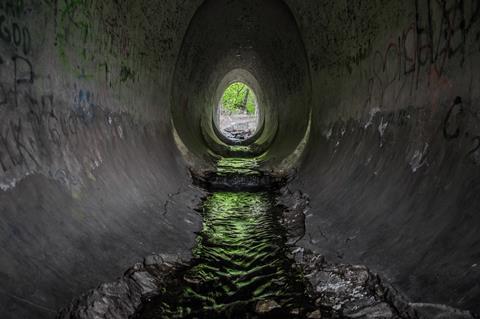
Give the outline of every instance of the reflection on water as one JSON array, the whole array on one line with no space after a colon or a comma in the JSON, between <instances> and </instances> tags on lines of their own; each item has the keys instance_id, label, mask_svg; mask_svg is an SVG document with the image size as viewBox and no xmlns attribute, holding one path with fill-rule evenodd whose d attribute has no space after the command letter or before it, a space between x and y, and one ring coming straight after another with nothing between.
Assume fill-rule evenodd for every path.
<instances>
[{"instance_id":1,"label":"reflection on water","mask_svg":"<svg viewBox=\"0 0 480 319\"><path fill-rule=\"evenodd\" d=\"M217 163L217 170L216 174L221 176L232 175L232 174L239 175L259 175L260 173L258 170L259 164L259 160L256 158L221 158Z\"/></svg>"},{"instance_id":2,"label":"reflection on water","mask_svg":"<svg viewBox=\"0 0 480 319\"><path fill-rule=\"evenodd\" d=\"M164 294L145 306L143 312L138 318L261 318L262 309L258 309L259 301L264 301L264 307L279 307L268 314L273 318L295 317L295 314L306 308L305 288L301 279L301 275L294 265L293 261L286 257L287 252L285 232L278 220L278 215L272 207L273 196L263 192L254 193L246 192L215 192L205 200L203 208L203 230L199 233L196 246L193 252L194 258L189 268L183 270L179 280Z\"/></svg>"}]
</instances>

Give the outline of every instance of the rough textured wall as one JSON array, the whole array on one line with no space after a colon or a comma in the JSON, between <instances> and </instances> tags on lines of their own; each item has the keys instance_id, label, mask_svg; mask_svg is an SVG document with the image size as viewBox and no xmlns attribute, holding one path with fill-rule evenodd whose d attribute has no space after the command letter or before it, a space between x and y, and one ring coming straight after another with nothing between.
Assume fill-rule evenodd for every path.
<instances>
[{"instance_id":1,"label":"rough textured wall","mask_svg":"<svg viewBox=\"0 0 480 319\"><path fill-rule=\"evenodd\" d=\"M200 1L3 0L0 4L0 115L0 312L4 318L49 318L73 296L114 277L142 256L154 251L169 253L188 252L200 221L191 208L194 196L172 142L169 109L171 82L182 38ZM296 185L310 195L312 210L307 219L305 245L334 259L368 264L416 299L445 303L477 311L480 292L479 189L480 144L479 109L480 2L476 0L438 0L312 1L286 0L296 19L306 47L312 78L314 112L309 150ZM293 121L283 121L283 133L304 131L305 116L299 129ZM276 55L275 44L259 39L269 65L268 55ZM288 56L288 45L281 44L285 62L298 60L299 46ZM287 68L274 77L289 84L293 80ZM295 109L283 108L283 118L296 117Z\"/></svg>"},{"instance_id":2,"label":"rough textured wall","mask_svg":"<svg viewBox=\"0 0 480 319\"><path fill-rule=\"evenodd\" d=\"M172 100L175 105L173 111L174 124L181 139L199 158L208 152L204 139L212 140L211 144L224 144L215 134L212 125L214 114L215 95L222 83L232 70L247 71L259 86L253 88L264 104L260 105L265 115L265 128L255 144L262 151L269 146L269 161L277 161L292 153L305 135L309 117L311 88L309 70L303 43L294 18L289 9L282 1L274 0L257 1L253 0L235 0L231 1L205 1L193 18L185 38L177 63L172 92Z\"/></svg>"},{"instance_id":3,"label":"rough textured wall","mask_svg":"<svg viewBox=\"0 0 480 319\"><path fill-rule=\"evenodd\" d=\"M5 0L0 3L0 278L0 313L2 318L50 318L58 308L67 304L72 297L104 281L113 279L141 257L155 251L170 253L188 252L193 243L195 230L199 229L199 218L189 206L193 199L193 191L187 191L187 181L182 162L178 157L171 137L169 102L171 78L177 53L185 31L199 1L184 3L179 1Z\"/></svg>"},{"instance_id":4,"label":"rough textured wall","mask_svg":"<svg viewBox=\"0 0 480 319\"><path fill-rule=\"evenodd\" d=\"M304 240L305 245L336 260L367 264L404 290L412 299L446 303L480 312L480 240L478 234L480 230L480 115L480 2L475 0L341 1L300 1L288 0L302 31L312 70L314 102L314 117L309 151L296 185L310 195L312 208L307 220L307 234Z\"/></svg>"}]
</instances>

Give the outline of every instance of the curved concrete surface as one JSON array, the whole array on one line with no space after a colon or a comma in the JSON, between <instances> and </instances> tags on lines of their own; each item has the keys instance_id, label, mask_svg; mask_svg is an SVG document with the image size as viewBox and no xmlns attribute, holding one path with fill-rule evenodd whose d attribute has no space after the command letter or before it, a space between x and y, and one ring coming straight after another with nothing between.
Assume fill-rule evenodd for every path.
<instances>
[{"instance_id":1,"label":"curved concrete surface","mask_svg":"<svg viewBox=\"0 0 480 319\"><path fill-rule=\"evenodd\" d=\"M447 304L480 312L480 240L479 189L480 167L479 134L480 78L477 71L480 66L480 9L478 1L430 1L388 1L376 4L367 1L348 5L334 1L322 1L311 3L288 1L299 22L312 66L314 112L311 142L302 168L296 182L298 187L310 195L312 209L306 221L307 233L304 239L305 245L335 260L365 263L400 288L412 299Z\"/></svg>"},{"instance_id":2,"label":"curved concrete surface","mask_svg":"<svg viewBox=\"0 0 480 319\"><path fill-rule=\"evenodd\" d=\"M0 7L0 240L0 318L53 318L57 310L69 302L73 296L121 274L127 266L155 251L188 255L200 225L200 218L189 206L195 207L197 193L190 190L188 176L181 158L175 151L169 117L169 90L177 51L181 44L181 36L195 10L195 5L183 8L174 2L129 1L120 3L100 1L2 1Z\"/></svg>"},{"instance_id":3,"label":"curved concrete surface","mask_svg":"<svg viewBox=\"0 0 480 319\"><path fill-rule=\"evenodd\" d=\"M245 79L258 94L264 109L265 127L255 143L266 153L267 168L301 157L294 167L297 173L292 185L311 197L303 245L331 259L365 264L404 291L412 300L441 303L480 312L480 188L480 76L480 3L474 0L342 1L330 0L200 1L136 1L4 0L0 5L0 236L0 313L2 318L53 318L56 311L81 292L114 278L140 258L153 252L182 255L187 259L201 220L193 209L202 193L190 186L187 168L204 169L225 150L212 128L212 112L216 96L227 74L236 69L248 71L255 80Z\"/></svg>"},{"instance_id":4,"label":"curved concrete surface","mask_svg":"<svg viewBox=\"0 0 480 319\"><path fill-rule=\"evenodd\" d=\"M212 128L208 128L208 131L212 130L214 132L214 136L219 138L223 143L231 145L249 145L256 141L263 133L265 126L265 109L267 104L263 96L264 94L259 83L251 73L243 69L233 69L225 75L218 86L213 99L213 107L211 110L211 115L206 115L212 117ZM245 84L249 89L253 91L257 105L256 114L256 129L249 137L242 141L235 141L231 140L222 134L221 128L220 111L220 104L226 89L232 84L238 82ZM273 115L268 116L271 120L276 119L275 108L267 111ZM204 137L207 138L211 135L204 132ZM272 134L272 140L275 135L276 134ZM270 124L274 126L276 122ZM268 143L264 144L268 147Z\"/></svg>"},{"instance_id":5,"label":"curved concrete surface","mask_svg":"<svg viewBox=\"0 0 480 319\"><path fill-rule=\"evenodd\" d=\"M172 107L173 122L180 138L193 154L202 159L207 152L205 142L218 153L225 156L226 145L216 135L212 126L212 119L219 92L223 90L233 74L250 85L258 95L265 120L264 129L254 143L257 155L269 148L272 162L286 156L294 150L304 135L307 127L311 93L309 68L303 43L295 21L288 7L280 1L270 0L261 2L250 0L246 1L205 1L193 17L180 50L173 82L172 97Z\"/></svg>"}]
</instances>

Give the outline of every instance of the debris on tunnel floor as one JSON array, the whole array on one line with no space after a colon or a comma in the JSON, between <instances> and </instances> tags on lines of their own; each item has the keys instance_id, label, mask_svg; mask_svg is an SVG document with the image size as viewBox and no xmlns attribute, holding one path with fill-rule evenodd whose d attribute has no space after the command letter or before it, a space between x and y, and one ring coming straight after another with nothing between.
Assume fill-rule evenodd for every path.
<instances>
[{"instance_id":1,"label":"debris on tunnel floor","mask_svg":"<svg viewBox=\"0 0 480 319\"><path fill-rule=\"evenodd\" d=\"M246 190L250 191L267 190L274 190L278 189L287 182L287 177L280 175L274 175L261 169L262 159L258 158L230 157L232 158L221 158L217 161L217 165L213 171L208 171L200 173L192 173L194 184L201 186L207 189L224 190Z\"/></svg>"},{"instance_id":2,"label":"debris on tunnel floor","mask_svg":"<svg viewBox=\"0 0 480 319\"><path fill-rule=\"evenodd\" d=\"M305 215L309 209L309 197L299 191L292 191L287 187L251 191L251 181L232 177L239 174L245 178L265 174L254 159L223 159L219 161L216 174L227 177L220 190L211 185L200 211L203 219L203 229L198 235L191 260L185 261L176 256L166 255L151 255L127 271L123 277L111 284L104 284L76 300L59 314L59 319L155 319L159 318L240 319L284 318L367 319L477 319L473 314L445 306L410 302L406 297L363 265L331 264L322 256L295 245L305 234ZM224 190L228 185L229 177L234 190ZM248 191L240 189L243 185Z\"/></svg>"},{"instance_id":3,"label":"debris on tunnel floor","mask_svg":"<svg viewBox=\"0 0 480 319\"><path fill-rule=\"evenodd\" d=\"M111 319L130 318L141 304L143 298L159 294L167 285L174 273L184 262L177 256L162 254L155 254L144 258L143 263L137 263L131 268L127 270L123 276L114 282L101 284L98 288L94 289L75 300L58 314L57 319L99 319L97 318Z\"/></svg>"},{"instance_id":4,"label":"debris on tunnel floor","mask_svg":"<svg viewBox=\"0 0 480 319\"><path fill-rule=\"evenodd\" d=\"M443 305L413 303L403 294L387 283L378 275L371 272L367 267L360 265L336 264L330 263L321 255L306 251L301 247L293 251L295 260L302 267L304 275L310 282L314 291L315 305L326 312L324 318L363 318L367 319L380 318L405 319L469 319L477 318L479 317L467 311L463 311Z\"/></svg>"}]
</instances>

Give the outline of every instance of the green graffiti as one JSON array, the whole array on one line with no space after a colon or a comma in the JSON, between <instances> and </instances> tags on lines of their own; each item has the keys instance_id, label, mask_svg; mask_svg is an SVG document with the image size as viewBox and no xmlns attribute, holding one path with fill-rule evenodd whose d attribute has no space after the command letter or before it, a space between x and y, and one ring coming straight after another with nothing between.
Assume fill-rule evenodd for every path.
<instances>
[{"instance_id":1,"label":"green graffiti","mask_svg":"<svg viewBox=\"0 0 480 319\"><path fill-rule=\"evenodd\" d=\"M135 72L127 66L123 65L121 66L120 75L120 82L125 82L129 80L134 81L135 79Z\"/></svg>"},{"instance_id":2,"label":"green graffiti","mask_svg":"<svg viewBox=\"0 0 480 319\"><path fill-rule=\"evenodd\" d=\"M88 52L88 48L91 32L91 15L92 4L91 0L64 0L59 3L57 22L56 39L56 44L60 58L64 67L77 74L80 73L79 68L89 60Z\"/></svg>"}]
</instances>

